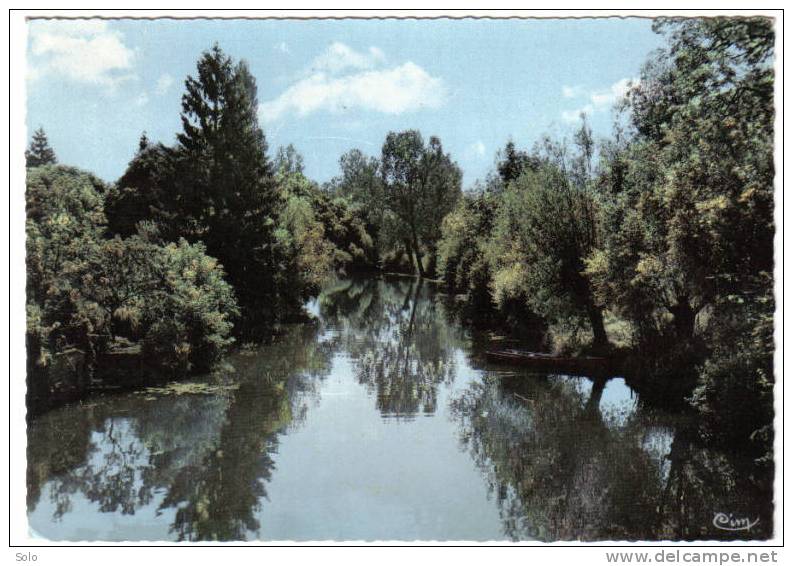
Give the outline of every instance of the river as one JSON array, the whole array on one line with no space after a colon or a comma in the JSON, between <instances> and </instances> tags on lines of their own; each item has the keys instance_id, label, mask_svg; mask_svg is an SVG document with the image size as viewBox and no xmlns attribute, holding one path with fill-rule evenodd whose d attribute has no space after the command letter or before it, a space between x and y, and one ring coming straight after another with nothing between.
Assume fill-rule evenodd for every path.
<instances>
[{"instance_id":1,"label":"river","mask_svg":"<svg viewBox=\"0 0 793 566\"><path fill-rule=\"evenodd\" d=\"M273 344L243 347L212 375L162 387L99 396L51 411L28 424L28 522L32 537L66 541L281 540L311 541L432 540L446 541L735 539L771 537L772 502L749 483L749 463L711 450L692 439L692 418L651 409L617 375L600 387L585 377L531 374L512 367L489 366L469 332L454 320L445 297L430 284L407 278L372 278L336 281L306 306L314 321L289 326Z\"/></svg>"}]
</instances>

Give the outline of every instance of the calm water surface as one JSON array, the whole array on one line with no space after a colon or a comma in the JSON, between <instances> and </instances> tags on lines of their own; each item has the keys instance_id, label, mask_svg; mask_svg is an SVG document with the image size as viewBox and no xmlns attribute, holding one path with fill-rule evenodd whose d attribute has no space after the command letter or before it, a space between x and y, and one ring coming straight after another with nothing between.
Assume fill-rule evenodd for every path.
<instances>
[{"instance_id":1,"label":"calm water surface","mask_svg":"<svg viewBox=\"0 0 793 566\"><path fill-rule=\"evenodd\" d=\"M479 351L444 306L447 300L430 285L407 279L372 279L336 282L307 307L317 320L290 327L275 344L236 353L219 373L190 383L101 397L50 412L28 425L28 504L31 535L53 540L121 541L158 540L620 540L763 538L770 536L770 503L750 490L738 463L692 443L686 419L647 409L619 377L601 383L582 377L529 374L485 364ZM728 532L713 525L716 512L760 520L751 530Z\"/></svg>"}]
</instances>

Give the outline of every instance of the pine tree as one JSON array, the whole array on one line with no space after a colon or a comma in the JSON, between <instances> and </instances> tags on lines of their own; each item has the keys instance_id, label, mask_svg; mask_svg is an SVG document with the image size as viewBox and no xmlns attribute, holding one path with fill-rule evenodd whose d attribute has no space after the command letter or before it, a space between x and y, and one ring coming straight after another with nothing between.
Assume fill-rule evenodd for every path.
<instances>
[{"instance_id":1,"label":"pine tree","mask_svg":"<svg viewBox=\"0 0 793 566\"><path fill-rule=\"evenodd\" d=\"M138 152L140 153L141 152L148 148L149 144L150 144L149 140L145 131L143 131L139 140Z\"/></svg>"},{"instance_id":2,"label":"pine tree","mask_svg":"<svg viewBox=\"0 0 793 566\"><path fill-rule=\"evenodd\" d=\"M39 127L34 133L29 148L25 153L27 167L34 167L51 164L57 164L57 159L54 150L50 147L47 136L43 128Z\"/></svg>"},{"instance_id":3,"label":"pine tree","mask_svg":"<svg viewBox=\"0 0 793 566\"><path fill-rule=\"evenodd\" d=\"M518 150L512 140L507 142L503 151L499 151L497 170L504 186L517 179L522 174L525 169L529 168L536 170L539 166L538 160L534 158L524 151Z\"/></svg>"},{"instance_id":4,"label":"pine tree","mask_svg":"<svg viewBox=\"0 0 793 566\"><path fill-rule=\"evenodd\" d=\"M182 116L183 132L178 135L181 179L177 187L179 213L194 229L193 239L202 239L207 245L210 254L220 259L244 306L253 307L266 317L262 309L272 312L283 307L278 301L279 261L275 254L274 220L275 188L273 170L267 156L267 144L257 118L257 89L255 80L244 61L235 65L217 44L209 51L204 53L197 65L197 76L186 79L186 91L182 99Z\"/></svg>"}]
</instances>

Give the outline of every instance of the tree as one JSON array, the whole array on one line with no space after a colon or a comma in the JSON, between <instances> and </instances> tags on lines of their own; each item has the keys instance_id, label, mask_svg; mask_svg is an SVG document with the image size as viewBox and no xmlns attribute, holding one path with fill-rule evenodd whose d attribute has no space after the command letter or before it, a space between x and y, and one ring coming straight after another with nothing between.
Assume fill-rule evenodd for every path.
<instances>
[{"instance_id":1,"label":"tree","mask_svg":"<svg viewBox=\"0 0 793 566\"><path fill-rule=\"evenodd\" d=\"M773 472L773 283L774 130L773 65L774 33L771 20L764 18L703 18L699 19L661 19L654 22L654 30L667 36L667 46L654 55L643 68L640 83L631 90L625 107L630 129L607 150L598 184L602 205L603 243L588 259L587 271L599 301L635 322L645 358L650 351L674 372L663 384L687 372L685 393L701 416L700 431L708 440L749 453L759 466L751 472L760 483L772 484Z\"/></svg>"},{"instance_id":2,"label":"tree","mask_svg":"<svg viewBox=\"0 0 793 566\"><path fill-rule=\"evenodd\" d=\"M279 175L280 190L279 195L282 201L279 205L279 211L276 234L280 246L292 260L294 268L284 275L290 279L291 286L303 299L317 291L332 273L336 259L334 246L327 240L323 223L318 220L314 203L315 195L320 192L311 182L300 173L287 174L285 169L281 169Z\"/></svg>"},{"instance_id":3,"label":"tree","mask_svg":"<svg viewBox=\"0 0 793 566\"><path fill-rule=\"evenodd\" d=\"M498 174L504 187L518 178L526 168L531 168L536 169L539 165L539 160L527 152L516 149L515 143L511 140L507 142L503 151L499 151L497 167Z\"/></svg>"},{"instance_id":4,"label":"tree","mask_svg":"<svg viewBox=\"0 0 793 566\"><path fill-rule=\"evenodd\" d=\"M438 245L438 270L448 289L458 293L466 293L470 305L483 310L491 306L492 301L489 287L492 275L489 263L486 258L486 249L493 226L498 204L497 197L487 192L476 194L466 193L458 202L454 209L444 218L442 226L442 237Z\"/></svg>"},{"instance_id":5,"label":"tree","mask_svg":"<svg viewBox=\"0 0 793 566\"><path fill-rule=\"evenodd\" d=\"M207 371L218 361L234 341L230 336L234 322L240 315L233 288L226 282L224 270L215 258L208 256L202 243L190 244L183 238L177 242L162 246L148 246L158 278L157 289L148 297L142 295L142 318L146 331L143 337L143 351L149 361L180 376L190 371ZM129 246L135 239L126 240Z\"/></svg>"},{"instance_id":6,"label":"tree","mask_svg":"<svg viewBox=\"0 0 793 566\"><path fill-rule=\"evenodd\" d=\"M74 168L50 165L30 169L26 181L26 266L27 270L26 285L28 367L28 384L36 390L36 380L45 380L47 368L57 359L54 354L75 348L91 362L109 335L109 316L93 297L98 286L88 268L104 237L105 218L103 208L104 184L94 176Z\"/></svg>"},{"instance_id":7,"label":"tree","mask_svg":"<svg viewBox=\"0 0 793 566\"><path fill-rule=\"evenodd\" d=\"M773 88L773 25L767 18L733 19L719 18L712 21L705 18L693 21L661 20L654 28L669 35L671 57L674 62L671 85L677 103L671 106L672 118L667 127L661 147L661 160L670 173L664 187L669 239L668 254L697 285L696 293L707 303L713 294L739 290L761 273L773 272L773 129L774 111Z\"/></svg>"},{"instance_id":8,"label":"tree","mask_svg":"<svg viewBox=\"0 0 793 566\"><path fill-rule=\"evenodd\" d=\"M353 149L341 155L339 162L341 176L334 178L332 183L333 191L336 195L350 198L354 201L373 205L380 202L382 195L381 179L379 173L379 162L377 158L368 156L358 149Z\"/></svg>"},{"instance_id":9,"label":"tree","mask_svg":"<svg viewBox=\"0 0 793 566\"><path fill-rule=\"evenodd\" d=\"M597 231L594 199L585 187L576 186L557 164L547 162L537 171L526 171L508 187L498 211L489 250L490 262L494 270L492 286L496 302L501 303L510 298L523 297L532 310L544 316L547 320L564 322L572 318L587 318L592 329L595 348L603 349L607 344L601 307L597 305L588 279L584 274L584 261L597 243Z\"/></svg>"},{"instance_id":10,"label":"tree","mask_svg":"<svg viewBox=\"0 0 793 566\"><path fill-rule=\"evenodd\" d=\"M343 197L362 206L372 226L379 228L382 224L383 204L383 191L382 180L379 172L380 166L377 158L368 156L358 149L353 149L341 155L339 162L341 175L332 179L327 188L328 192L336 196Z\"/></svg>"},{"instance_id":11,"label":"tree","mask_svg":"<svg viewBox=\"0 0 793 566\"><path fill-rule=\"evenodd\" d=\"M416 270L421 278L426 274L422 256L424 248L429 251L431 262L435 261L435 246L440 237L441 223L446 214L451 211L460 196L462 173L449 154L444 154L440 140L433 135L426 146L420 133L414 129L399 133L389 132L382 149L380 173L383 181L385 209L398 220L394 227L396 239L402 241L408 251L414 258Z\"/></svg>"},{"instance_id":12,"label":"tree","mask_svg":"<svg viewBox=\"0 0 793 566\"><path fill-rule=\"evenodd\" d=\"M288 275L295 276L293 287L307 289L306 296L319 290L321 284L325 282L334 271L344 273L359 269L370 269L378 264L373 239L367 230L364 211L359 204L350 202L342 197L334 198L299 172L286 175L279 175L279 195L283 202L279 205L278 228L277 235L284 248L295 258L296 269Z\"/></svg>"},{"instance_id":13,"label":"tree","mask_svg":"<svg viewBox=\"0 0 793 566\"><path fill-rule=\"evenodd\" d=\"M588 271L598 283L598 294L617 309L636 314L661 309L671 315L677 339L689 342L694 335L697 314L726 294L753 287L755 278L773 271L773 29L769 20L762 18L664 19L654 22L654 30L667 34L670 45L655 55L644 68L640 83L631 90L627 107L636 133L627 146L613 153L602 180L609 227L603 249L593 256Z\"/></svg>"},{"instance_id":14,"label":"tree","mask_svg":"<svg viewBox=\"0 0 793 566\"><path fill-rule=\"evenodd\" d=\"M274 235L276 187L271 164L267 157L267 143L258 122L256 82L244 61L235 65L217 44L209 51L205 52L197 64L197 76L186 79L186 91L182 99L182 133L178 134L177 165L172 212L190 228L184 235L193 241L204 240L210 254L221 260L248 314L266 321L273 320L286 309L292 298L279 278L289 267L279 255Z\"/></svg>"},{"instance_id":15,"label":"tree","mask_svg":"<svg viewBox=\"0 0 793 566\"><path fill-rule=\"evenodd\" d=\"M177 182L179 160L174 150L160 143L151 143L143 133L138 151L119 180L108 190L105 206L108 222L108 227L111 233L127 237L136 233L138 223L146 220L156 222L164 239L174 241L182 234L189 232L190 228L178 214L178 197L172 189Z\"/></svg>"},{"instance_id":16,"label":"tree","mask_svg":"<svg viewBox=\"0 0 793 566\"><path fill-rule=\"evenodd\" d=\"M27 179L27 218L26 229L28 386L37 402L46 402L57 387L78 390L88 385L88 378L102 356L119 337L143 343L148 367L169 369L178 374L195 369L206 369L217 360L231 342L232 321L238 314L234 295L217 260L206 255L204 246L180 240L178 244L160 245L151 235L154 227L141 223L138 234L125 239L108 237L103 205L106 186L94 176L74 168L50 165L30 169ZM65 359L80 360L69 366Z\"/></svg>"},{"instance_id":17,"label":"tree","mask_svg":"<svg viewBox=\"0 0 793 566\"><path fill-rule=\"evenodd\" d=\"M281 145L278 149L274 165L274 169L277 175L286 175L298 173L303 175L304 167L303 157L291 143L285 147Z\"/></svg>"},{"instance_id":18,"label":"tree","mask_svg":"<svg viewBox=\"0 0 793 566\"><path fill-rule=\"evenodd\" d=\"M385 219L383 184L379 172L379 162L377 158L368 156L358 149L352 149L341 156L339 160L340 170L340 175L335 177L323 187L326 193L337 198L333 200L343 199L347 201L349 212L363 220L363 228L371 239L371 252L385 252L385 243L381 237L384 229ZM378 258L374 257L369 262L370 266L376 266Z\"/></svg>"},{"instance_id":19,"label":"tree","mask_svg":"<svg viewBox=\"0 0 793 566\"><path fill-rule=\"evenodd\" d=\"M39 127L34 133L29 147L25 154L27 167L35 167L43 165L49 165L58 163L54 150L50 146L47 136L43 128Z\"/></svg>"}]
</instances>

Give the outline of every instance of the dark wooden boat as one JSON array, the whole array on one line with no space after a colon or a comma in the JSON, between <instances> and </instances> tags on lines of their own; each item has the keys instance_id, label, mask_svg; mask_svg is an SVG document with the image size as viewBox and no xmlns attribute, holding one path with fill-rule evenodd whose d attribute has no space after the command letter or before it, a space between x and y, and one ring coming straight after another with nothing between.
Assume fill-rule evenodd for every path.
<instances>
[{"instance_id":1,"label":"dark wooden boat","mask_svg":"<svg viewBox=\"0 0 793 566\"><path fill-rule=\"evenodd\" d=\"M506 363L531 367L542 370L555 370L597 372L605 371L609 365L609 360L604 357L567 357L515 349L500 349L487 351L486 356L490 362Z\"/></svg>"}]
</instances>

